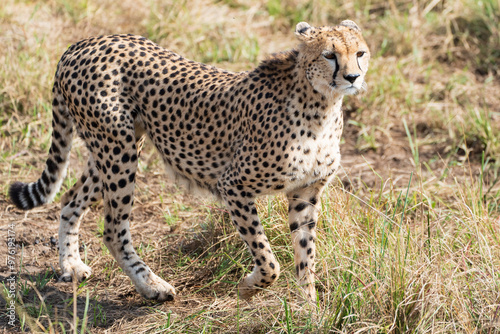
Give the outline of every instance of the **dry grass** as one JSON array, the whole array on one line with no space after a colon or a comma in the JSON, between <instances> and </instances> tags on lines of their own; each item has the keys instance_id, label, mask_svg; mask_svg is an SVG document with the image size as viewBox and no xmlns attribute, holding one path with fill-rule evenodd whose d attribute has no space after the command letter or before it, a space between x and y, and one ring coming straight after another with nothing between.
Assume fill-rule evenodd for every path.
<instances>
[{"instance_id":1,"label":"dry grass","mask_svg":"<svg viewBox=\"0 0 500 334\"><path fill-rule=\"evenodd\" d=\"M500 4L499 0L395 1L367 0L335 1L152 0L147 2L129 1L5 0L0 9L0 111L0 165L2 190L0 194L0 229L3 238L10 223L16 224L19 270L17 304L24 319L11 329L4 314L0 316L0 325L7 331L87 332L258 333L362 333L496 333L500 327L500 110ZM318 310L312 313L296 303L298 292L293 274L293 254L285 221L287 206L282 196L259 201L259 212L283 272L277 284L248 303L237 300L234 286L249 269L251 260L221 207L182 194L164 179L158 157L148 146L141 160L132 232L137 250L150 266L179 290L179 298L172 304L154 304L141 299L103 245L100 205L84 216L81 230L82 254L94 270L94 275L78 287L57 282L57 251L49 237L57 237L58 203L23 214L13 209L6 196L9 183L15 180L34 180L41 171L50 140L50 96L52 77L59 57L70 44L90 35L128 32L143 35L186 57L233 70L248 70L267 54L294 47L293 26L302 19L314 25L335 24L348 17L362 26L373 55L368 77L369 91L359 98L349 98L345 103L346 123L342 172L323 198L323 213L319 224L317 288L319 293ZM87 155L82 145L77 143L72 153L71 171L63 187L68 188L78 176ZM5 264L6 250L2 247L0 257Z\"/></svg>"}]
</instances>

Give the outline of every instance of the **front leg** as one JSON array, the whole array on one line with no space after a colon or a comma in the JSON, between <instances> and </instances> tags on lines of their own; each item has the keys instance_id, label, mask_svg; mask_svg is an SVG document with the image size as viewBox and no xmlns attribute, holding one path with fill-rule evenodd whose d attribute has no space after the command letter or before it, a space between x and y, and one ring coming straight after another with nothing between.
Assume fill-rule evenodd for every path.
<instances>
[{"instance_id":1,"label":"front leg","mask_svg":"<svg viewBox=\"0 0 500 334\"><path fill-rule=\"evenodd\" d=\"M321 181L307 187L294 190L286 194L289 202L289 224L292 237L292 241L294 252L295 268L299 283L303 290L306 298L309 301L314 302L316 298L316 292L314 284L315 266L315 259L316 225L320 208L319 198L327 182Z\"/></svg>"},{"instance_id":2,"label":"front leg","mask_svg":"<svg viewBox=\"0 0 500 334\"><path fill-rule=\"evenodd\" d=\"M239 179L229 169L218 182L218 188L230 213L232 221L253 257L254 263L254 267L252 273L243 279L238 286L238 290L240 298L247 299L251 297L262 289L268 287L278 278L280 271L280 267L278 262L274 256L269 241L265 235L263 227L259 220L256 207L254 202L255 198L252 189L245 187Z\"/></svg>"}]
</instances>

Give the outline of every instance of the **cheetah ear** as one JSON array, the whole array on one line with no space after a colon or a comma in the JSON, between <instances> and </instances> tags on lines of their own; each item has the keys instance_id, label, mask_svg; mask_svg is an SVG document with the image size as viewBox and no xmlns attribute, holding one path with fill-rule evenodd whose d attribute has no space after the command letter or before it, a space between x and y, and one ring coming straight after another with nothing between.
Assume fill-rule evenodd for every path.
<instances>
[{"instance_id":1,"label":"cheetah ear","mask_svg":"<svg viewBox=\"0 0 500 334\"><path fill-rule=\"evenodd\" d=\"M341 22L340 25L343 26L350 28L351 28L360 32L361 32L361 30L355 22L350 20L345 20Z\"/></svg>"},{"instance_id":2,"label":"cheetah ear","mask_svg":"<svg viewBox=\"0 0 500 334\"><path fill-rule=\"evenodd\" d=\"M312 37L314 28L310 26L307 22L299 22L296 26L295 34L299 40L305 42L309 41Z\"/></svg>"}]
</instances>

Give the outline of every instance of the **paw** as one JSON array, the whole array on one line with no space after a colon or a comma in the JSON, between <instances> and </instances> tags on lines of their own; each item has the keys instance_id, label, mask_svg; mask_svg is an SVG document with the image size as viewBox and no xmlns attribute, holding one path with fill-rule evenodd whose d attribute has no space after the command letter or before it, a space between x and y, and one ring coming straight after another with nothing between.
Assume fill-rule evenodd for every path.
<instances>
[{"instance_id":1,"label":"paw","mask_svg":"<svg viewBox=\"0 0 500 334\"><path fill-rule=\"evenodd\" d=\"M249 277L245 277L238 285L238 294L240 299L249 299L256 294L262 290L261 288L255 286L252 279L249 279Z\"/></svg>"},{"instance_id":2,"label":"paw","mask_svg":"<svg viewBox=\"0 0 500 334\"><path fill-rule=\"evenodd\" d=\"M58 281L71 282L74 275L78 282L80 282L87 278L91 276L92 271L90 267L86 265L81 261L76 262L72 264L67 264L62 267L63 272Z\"/></svg>"},{"instance_id":3,"label":"paw","mask_svg":"<svg viewBox=\"0 0 500 334\"><path fill-rule=\"evenodd\" d=\"M145 282L136 284L136 289L144 298L161 302L168 301L173 301L175 297L176 293L174 287L169 284L159 277L152 272L150 272Z\"/></svg>"},{"instance_id":4,"label":"paw","mask_svg":"<svg viewBox=\"0 0 500 334\"><path fill-rule=\"evenodd\" d=\"M316 298L316 292L315 285L312 283L306 283L301 286L301 289L298 302L304 302L311 305L315 305L317 301Z\"/></svg>"}]
</instances>

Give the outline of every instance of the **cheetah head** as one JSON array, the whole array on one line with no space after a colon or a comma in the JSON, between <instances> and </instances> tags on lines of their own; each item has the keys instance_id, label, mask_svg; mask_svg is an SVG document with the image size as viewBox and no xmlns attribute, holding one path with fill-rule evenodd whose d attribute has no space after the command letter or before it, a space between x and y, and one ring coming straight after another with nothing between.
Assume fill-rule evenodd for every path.
<instances>
[{"instance_id":1,"label":"cheetah head","mask_svg":"<svg viewBox=\"0 0 500 334\"><path fill-rule=\"evenodd\" d=\"M340 25L333 27L311 27L307 22L301 22L297 24L295 33L298 39L302 42L299 47L299 64L305 71L306 77L315 90L327 97L336 97L346 95L354 95L366 89L365 76L368 68L370 53L367 45L361 34L361 30L353 21L345 20Z\"/></svg>"}]
</instances>

